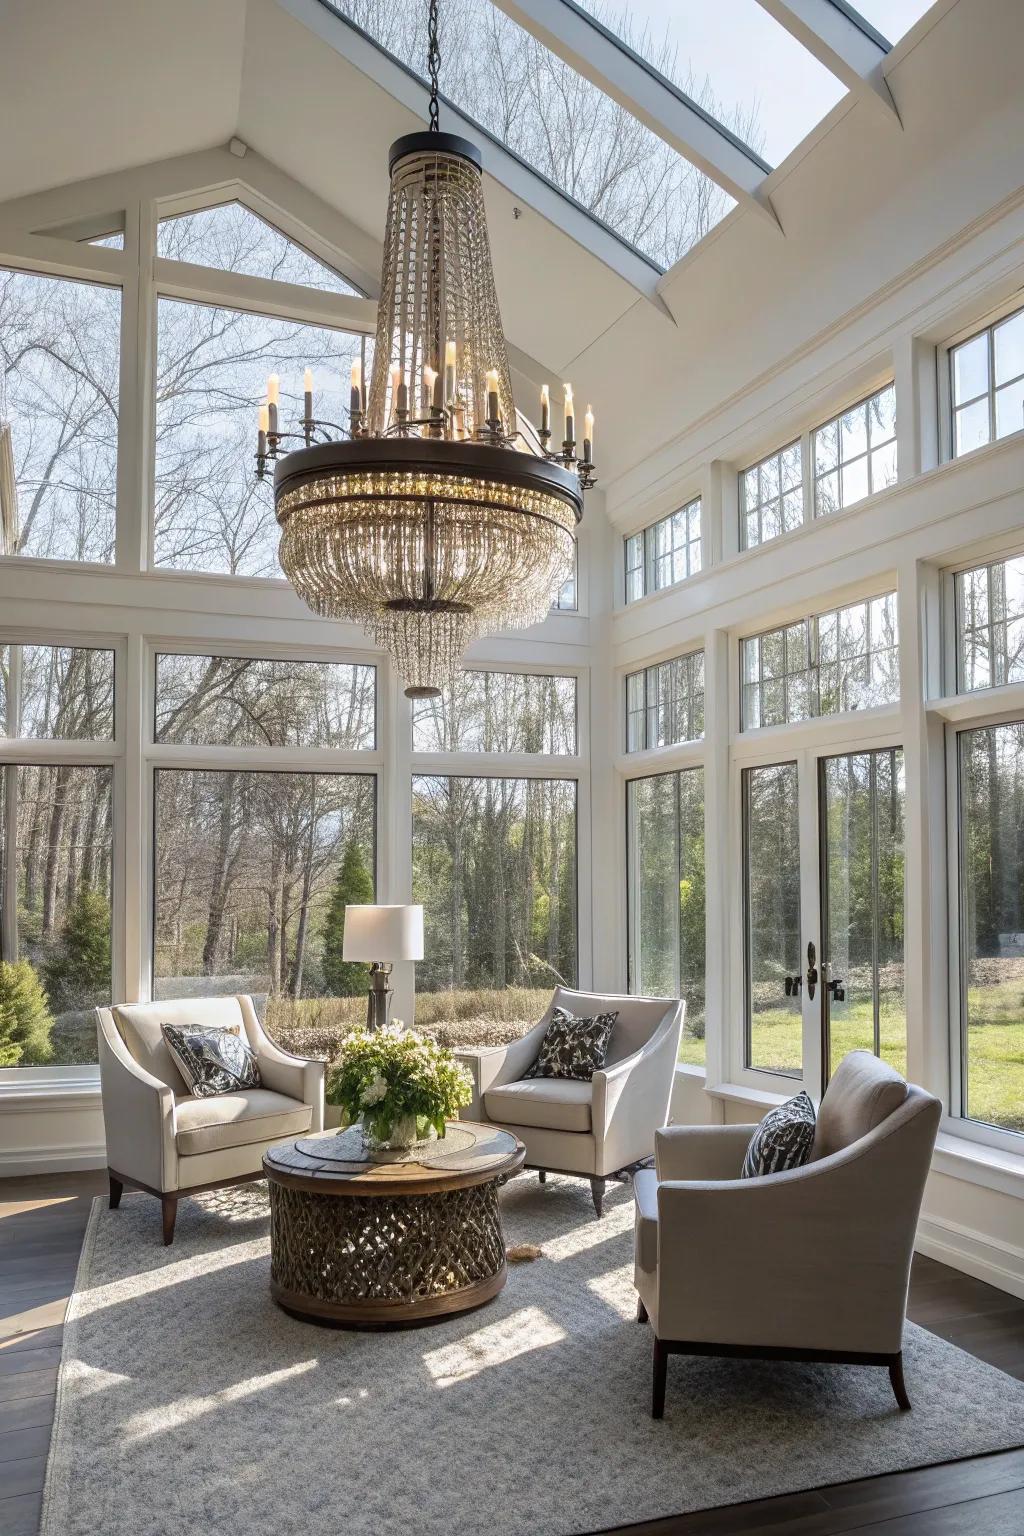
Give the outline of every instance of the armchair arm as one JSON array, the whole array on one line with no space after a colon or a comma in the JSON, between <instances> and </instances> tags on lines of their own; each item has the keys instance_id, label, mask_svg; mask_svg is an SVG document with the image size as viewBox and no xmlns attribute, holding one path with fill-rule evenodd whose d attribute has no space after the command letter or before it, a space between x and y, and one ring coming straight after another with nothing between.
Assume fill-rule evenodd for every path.
<instances>
[{"instance_id":1,"label":"armchair arm","mask_svg":"<svg viewBox=\"0 0 1024 1536\"><path fill-rule=\"evenodd\" d=\"M97 1008L97 1030L103 1113L108 1167L161 1193L177 1188L178 1179L173 1089L139 1066L126 1048L109 1009Z\"/></svg>"},{"instance_id":2,"label":"armchair arm","mask_svg":"<svg viewBox=\"0 0 1024 1536\"><path fill-rule=\"evenodd\" d=\"M919 1209L941 1108L931 1099L902 1107L866 1137L842 1151L801 1168L759 1178L695 1182L668 1181L659 1185L659 1335L682 1340L884 1354L900 1350L908 1280Z\"/></svg>"},{"instance_id":3,"label":"armchair arm","mask_svg":"<svg viewBox=\"0 0 1024 1536\"><path fill-rule=\"evenodd\" d=\"M545 1018L519 1039L502 1045L454 1050L455 1058L470 1071L473 1081L473 1100L459 1112L462 1119L480 1120L486 1118L483 1104L484 1096L490 1088L520 1080L536 1058L547 1026Z\"/></svg>"},{"instance_id":4,"label":"armchair arm","mask_svg":"<svg viewBox=\"0 0 1024 1536\"><path fill-rule=\"evenodd\" d=\"M701 1181L734 1180L739 1177L747 1147L757 1125L709 1125L705 1126L673 1125L657 1130L655 1138L656 1167L659 1180L696 1180Z\"/></svg>"},{"instance_id":5,"label":"armchair arm","mask_svg":"<svg viewBox=\"0 0 1024 1536\"><path fill-rule=\"evenodd\" d=\"M596 1142L597 1174L608 1174L650 1155L654 1148L655 1132L667 1119L685 1004L680 1003L669 1015L641 1049L609 1067L593 1073L592 1125Z\"/></svg>"},{"instance_id":6,"label":"armchair arm","mask_svg":"<svg viewBox=\"0 0 1024 1536\"><path fill-rule=\"evenodd\" d=\"M324 1124L324 1091L326 1063L320 1060L303 1058L283 1051L267 1034L259 1020L251 997L241 994L238 999L249 1039L259 1061L260 1074L265 1085L274 1091L312 1107L311 1131L322 1131Z\"/></svg>"}]
</instances>

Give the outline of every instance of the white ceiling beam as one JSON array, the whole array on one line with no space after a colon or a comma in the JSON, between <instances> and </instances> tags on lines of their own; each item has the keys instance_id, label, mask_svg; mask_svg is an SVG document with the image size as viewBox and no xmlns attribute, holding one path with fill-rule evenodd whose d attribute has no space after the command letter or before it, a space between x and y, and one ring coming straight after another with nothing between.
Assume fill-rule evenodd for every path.
<instances>
[{"instance_id":1,"label":"white ceiling beam","mask_svg":"<svg viewBox=\"0 0 1024 1536\"><path fill-rule=\"evenodd\" d=\"M543 44L619 104L745 206L779 227L778 219L763 185L772 167L590 15L563 0L494 0L494 4Z\"/></svg>"},{"instance_id":2,"label":"white ceiling beam","mask_svg":"<svg viewBox=\"0 0 1024 1536\"><path fill-rule=\"evenodd\" d=\"M845 9L829 0L757 0L760 5L861 100L884 112L890 121L900 122L898 111L883 72L883 65L890 49L868 23L859 24Z\"/></svg>"},{"instance_id":3,"label":"white ceiling beam","mask_svg":"<svg viewBox=\"0 0 1024 1536\"><path fill-rule=\"evenodd\" d=\"M662 313L671 318L656 289L662 269L523 160L444 97L444 129L473 141L486 140L485 171L517 199L545 218L643 294ZM426 124L428 120L429 90L420 77L393 57L338 12L317 0L279 0L280 6Z\"/></svg>"}]
</instances>

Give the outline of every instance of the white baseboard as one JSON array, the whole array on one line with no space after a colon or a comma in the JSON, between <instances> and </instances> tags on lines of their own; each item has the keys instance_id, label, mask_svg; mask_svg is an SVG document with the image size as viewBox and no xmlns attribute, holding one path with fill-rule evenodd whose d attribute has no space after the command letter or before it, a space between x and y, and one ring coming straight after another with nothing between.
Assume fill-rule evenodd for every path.
<instances>
[{"instance_id":1,"label":"white baseboard","mask_svg":"<svg viewBox=\"0 0 1024 1536\"><path fill-rule=\"evenodd\" d=\"M1024 1248L988 1236L964 1225L943 1218L922 1216L919 1222L916 1245L918 1251L1024 1300Z\"/></svg>"},{"instance_id":2,"label":"white baseboard","mask_svg":"<svg viewBox=\"0 0 1024 1536\"><path fill-rule=\"evenodd\" d=\"M94 1144L72 1145L64 1148L20 1149L15 1152L0 1152L0 1178L89 1170L107 1167L105 1144Z\"/></svg>"}]
</instances>

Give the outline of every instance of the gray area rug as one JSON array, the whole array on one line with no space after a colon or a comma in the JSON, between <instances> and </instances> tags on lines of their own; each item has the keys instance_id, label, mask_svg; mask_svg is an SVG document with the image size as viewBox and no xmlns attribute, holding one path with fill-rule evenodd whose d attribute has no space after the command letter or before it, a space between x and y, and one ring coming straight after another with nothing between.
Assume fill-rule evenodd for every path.
<instances>
[{"instance_id":1,"label":"gray area rug","mask_svg":"<svg viewBox=\"0 0 1024 1536\"><path fill-rule=\"evenodd\" d=\"M545 1188L527 1174L510 1182L502 1196L507 1241L541 1243L544 1257L511 1267L505 1291L487 1308L431 1327L379 1335L326 1330L291 1319L270 1301L266 1186L244 1186L182 1202L174 1247L161 1247L158 1203L147 1196L127 1194L118 1213L95 1201L66 1328L42 1529L44 1536L165 1536L231 1530L251 1536L407 1536L563 1536L1017 1446L1024 1441L1024 1385L917 1327L908 1326L904 1359L913 1412L897 1412L885 1370L672 1358L666 1419L656 1424L649 1416L651 1334L633 1320L631 1190L611 1187L603 1221L595 1220L587 1183L551 1176Z\"/></svg>"}]
</instances>

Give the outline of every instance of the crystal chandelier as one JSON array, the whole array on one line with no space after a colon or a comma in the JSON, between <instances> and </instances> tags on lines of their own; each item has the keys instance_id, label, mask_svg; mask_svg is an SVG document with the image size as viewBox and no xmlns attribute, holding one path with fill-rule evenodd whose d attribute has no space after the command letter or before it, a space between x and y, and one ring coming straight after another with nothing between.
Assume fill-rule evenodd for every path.
<instances>
[{"instance_id":1,"label":"crystal chandelier","mask_svg":"<svg viewBox=\"0 0 1024 1536\"><path fill-rule=\"evenodd\" d=\"M481 154L471 142L438 130L437 0L429 0L430 128L398 139L389 149L390 187L381 288L368 399L359 360L353 361L348 432L313 417L311 372L306 370L304 413L297 433L280 430L278 379L272 375L259 419L257 474L262 479L274 460L275 511L281 530L279 561L294 588L312 610L323 617L357 621L390 654L411 698L435 696L454 679L467 645L480 634L539 623L574 567L576 526L582 517L584 490L594 483L593 416L588 406L581 457L577 457L572 389L566 383L564 437L553 450L548 387L542 388L540 430L517 417L490 255L483 196ZM287 452L282 443L300 437L305 445Z\"/></svg>"}]
</instances>

